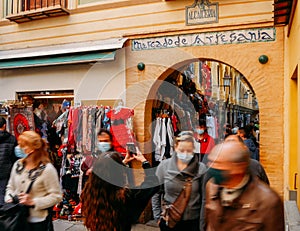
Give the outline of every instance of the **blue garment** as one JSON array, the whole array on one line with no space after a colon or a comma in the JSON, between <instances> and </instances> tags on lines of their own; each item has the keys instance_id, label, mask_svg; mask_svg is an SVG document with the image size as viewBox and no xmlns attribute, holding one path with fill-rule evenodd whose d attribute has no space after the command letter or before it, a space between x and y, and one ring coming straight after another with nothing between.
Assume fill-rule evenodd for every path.
<instances>
[{"instance_id":1,"label":"blue garment","mask_svg":"<svg viewBox=\"0 0 300 231\"><path fill-rule=\"evenodd\" d=\"M255 160L259 161L259 150L251 139L248 139L244 140L244 143L248 148L251 154L250 157L251 159L255 159Z\"/></svg>"}]
</instances>

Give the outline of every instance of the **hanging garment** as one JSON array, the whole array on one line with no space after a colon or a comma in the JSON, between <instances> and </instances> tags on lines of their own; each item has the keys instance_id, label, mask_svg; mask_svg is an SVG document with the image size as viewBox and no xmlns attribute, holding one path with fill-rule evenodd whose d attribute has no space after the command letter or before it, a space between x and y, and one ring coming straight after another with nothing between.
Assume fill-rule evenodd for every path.
<instances>
[{"instance_id":1,"label":"hanging garment","mask_svg":"<svg viewBox=\"0 0 300 231\"><path fill-rule=\"evenodd\" d=\"M167 135L169 143L170 148L169 149L170 157L171 157L174 151L174 141L173 137L174 135L174 131L172 125L171 118L168 118L167 121Z\"/></svg>"},{"instance_id":2,"label":"hanging garment","mask_svg":"<svg viewBox=\"0 0 300 231\"><path fill-rule=\"evenodd\" d=\"M72 148L73 150L75 147L75 141L73 127L74 129L73 125L74 127L73 121L73 117L74 109L72 108L69 109L68 120L68 143Z\"/></svg>"},{"instance_id":3,"label":"hanging garment","mask_svg":"<svg viewBox=\"0 0 300 231\"><path fill-rule=\"evenodd\" d=\"M216 137L216 135L215 130L216 132L215 124L215 120L213 116L208 116L207 114L206 119L206 121L207 131L210 136L215 139Z\"/></svg>"},{"instance_id":4,"label":"hanging garment","mask_svg":"<svg viewBox=\"0 0 300 231\"><path fill-rule=\"evenodd\" d=\"M112 144L115 150L124 155L126 154L126 144L129 142L133 142L135 143L134 135L133 134L132 127L127 127L131 123L126 120L131 120L133 115L134 115L134 110L128 108L122 107L122 108L117 110L113 109L111 111L107 113L107 117L111 120L111 126L110 131L113 137L113 139Z\"/></svg>"},{"instance_id":5,"label":"hanging garment","mask_svg":"<svg viewBox=\"0 0 300 231\"><path fill-rule=\"evenodd\" d=\"M160 161L161 157L161 137L160 139L161 135L161 118L159 117L156 118L156 122L155 129L153 135L153 142L155 146L155 159L156 161Z\"/></svg>"},{"instance_id":6,"label":"hanging garment","mask_svg":"<svg viewBox=\"0 0 300 231\"><path fill-rule=\"evenodd\" d=\"M172 114L171 117L172 124L175 135L178 131L177 123L179 122L175 114Z\"/></svg>"},{"instance_id":7,"label":"hanging garment","mask_svg":"<svg viewBox=\"0 0 300 231\"><path fill-rule=\"evenodd\" d=\"M211 77L211 70L209 66L205 64L203 64L202 67L202 82L201 84L204 88L206 97L207 96L211 96L212 94Z\"/></svg>"},{"instance_id":8,"label":"hanging garment","mask_svg":"<svg viewBox=\"0 0 300 231\"><path fill-rule=\"evenodd\" d=\"M162 161L165 154L166 147L167 143L166 136L167 136L167 132L166 123L165 122L166 118L162 118L161 129L161 154L160 161Z\"/></svg>"}]
</instances>

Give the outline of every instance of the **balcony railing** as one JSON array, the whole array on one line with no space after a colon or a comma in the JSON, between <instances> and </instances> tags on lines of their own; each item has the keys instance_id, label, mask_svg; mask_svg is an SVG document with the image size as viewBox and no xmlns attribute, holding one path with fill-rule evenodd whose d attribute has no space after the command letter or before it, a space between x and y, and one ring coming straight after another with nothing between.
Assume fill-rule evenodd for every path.
<instances>
[{"instance_id":1,"label":"balcony railing","mask_svg":"<svg viewBox=\"0 0 300 231\"><path fill-rule=\"evenodd\" d=\"M56 16L66 15L70 14L67 8L67 0L8 0L6 7L6 18L12 21L19 23L39 19Z\"/></svg>"}]
</instances>

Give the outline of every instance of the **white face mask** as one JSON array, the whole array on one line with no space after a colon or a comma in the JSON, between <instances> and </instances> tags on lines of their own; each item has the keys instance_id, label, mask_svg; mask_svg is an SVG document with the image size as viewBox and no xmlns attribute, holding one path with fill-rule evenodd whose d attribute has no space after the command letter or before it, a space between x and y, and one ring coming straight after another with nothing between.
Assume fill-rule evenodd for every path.
<instances>
[{"instance_id":1,"label":"white face mask","mask_svg":"<svg viewBox=\"0 0 300 231\"><path fill-rule=\"evenodd\" d=\"M177 152L177 158L181 160L181 161L185 163L189 163L191 161L194 156L194 154L189 154L185 153Z\"/></svg>"},{"instance_id":2,"label":"white face mask","mask_svg":"<svg viewBox=\"0 0 300 231\"><path fill-rule=\"evenodd\" d=\"M111 148L111 143L109 142L98 142L98 150L102 152L106 152L110 150Z\"/></svg>"},{"instance_id":3,"label":"white face mask","mask_svg":"<svg viewBox=\"0 0 300 231\"><path fill-rule=\"evenodd\" d=\"M202 135L204 133L204 129L196 129L196 132L200 135Z\"/></svg>"}]
</instances>

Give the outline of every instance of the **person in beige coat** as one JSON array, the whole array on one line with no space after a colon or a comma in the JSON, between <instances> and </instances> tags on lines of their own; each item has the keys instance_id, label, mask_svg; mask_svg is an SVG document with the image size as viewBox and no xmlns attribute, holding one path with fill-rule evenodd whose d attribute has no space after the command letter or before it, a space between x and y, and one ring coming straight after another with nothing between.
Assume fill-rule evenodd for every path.
<instances>
[{"instance_id":1,"label":"person in beige coat","mask_svg":"<svg viewBox=\"0 0 300 231\"><path fill-rule=\"evenodd\" d=\"M239 231L243 230L276 231L284 231L284 213L282 200L277 193L266 184L258 179L256 176L252 175L249 169L250 155L248 148L238 141L227 141L214 147L209 156L208 170L207 174L210 174L212 178L206 185L206 195L205 214L206 226L204 229L208 231Z\"/></svg>"},{"instance_id":2,"label":"person in beige coat","mask_svg":"<svg viewBox=\"0 0 300 231\"><path fill-rule=\"evenodd\" d=\"M29 230L36 231L47 230L48 222L52 222L52 219L46 219L48 215L48 208L50 208L62 200L62 193L60 187L58 175L56 170L50 162L46 148L46 143L40 136L40 135L33 131L24 131L18 138L18 143L22 151L27 156L24 158L16 161L12 169L7 187L6 186L5 202L13 202L13 197L17 197L20 203L30 207L28 220L30 228ZM30 192L26 193L27 190L32 180L34 180Z\"/></svg>"}]
</instances>

